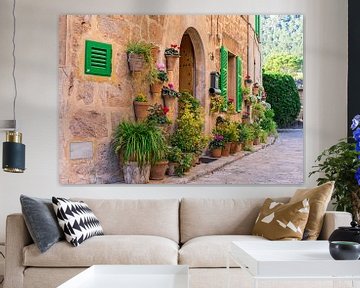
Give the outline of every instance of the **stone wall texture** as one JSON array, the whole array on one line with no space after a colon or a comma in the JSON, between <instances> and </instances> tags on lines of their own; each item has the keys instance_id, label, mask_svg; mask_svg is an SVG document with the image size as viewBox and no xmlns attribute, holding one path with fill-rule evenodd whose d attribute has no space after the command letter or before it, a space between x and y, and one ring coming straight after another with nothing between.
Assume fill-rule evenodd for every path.
<instances>
[{"instance_id":1,"label":"stone wall texture","mask_svg":"<svg viewBox=\"0 0 360 288\"><path fill-rule=\"evenodd\" d=\"M60 16L59 23L59 147L59 179L61 184L101 184L122 182L122 177L117 156L112 152L111 145L113 131L121 120L134 120L133 101L138 93L145 93L151 103L164 103L160 95L151 95L149 87L142 75L131 74L128 67L126 51L126 46L129 41L140 40L153 43L160 48L158 63L165 63L164 49L174 43L180 44L184 33L189 35L193 44L196 64L195 77L195 97L200 100L205 112L205 132L210 133L215 123L215 116L210 113L210 97L208 91L210 87L210 72L220 70L220 46L225 45L230 53L241 57L243 65L243 77L249 74L254 81L261 83L261 67L260 46L254 34L254 17L247 15L190 15L186 16L142 15L67 15ZM84 75L85 39L112 44L112 73L110 77ZM80 143L80 150L82 142L91 142L93 146L93 156L86 159L70 159L70 143ZM177 90L179 83L179 70L177 66L169 77ZM175 101L170 105L170 118L174 122L177 112L177 105ZM231 116L241 122L241 114ZM236 96L229 95L230 99Z\"/></svg>"}]
</instances>

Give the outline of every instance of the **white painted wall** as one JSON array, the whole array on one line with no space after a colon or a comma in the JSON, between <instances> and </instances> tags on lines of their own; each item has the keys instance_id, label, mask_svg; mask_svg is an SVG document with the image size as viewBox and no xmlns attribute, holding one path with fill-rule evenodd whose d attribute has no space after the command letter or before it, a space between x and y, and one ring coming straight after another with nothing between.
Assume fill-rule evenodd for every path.
<instances>
[{"instance_id":1,"label":"white painted wall","mask_svg":"<svg viewBox=\"0 0 360 288\"><path fill-rule=\"evenodd\" d=\"M169 13L176 14L196 13L201 14L229 14L233 13L246 14L284 14L299 13L304 14L305 24L305 111L306 115L305 164L307 175L320 151L346 135L346 117L347 93L346 86L347 64L347 0L244 0L232 1L228 0L216 1L192 0L121 0L76 0L47 1L41 0L18 0L17 15L17 77L19 89L18 106L18 117L19 127L24 134L24 140L27 150L27 171L22 176L0 172L0 242L5 240L5 220L7 214L20 211L19 198L20 193L40 197L49 197L53 195L68 197L113 198L166 198L189 197L247 197L284 196L291 195L297 187L293 186L133 186L107 185L79 186L62 186L58 184L57 152L58 148L57 123L57 61L58 57L57 22L59 14L119 14L126 13L165 14ZM12 29L11 0L1 0L0 8L0 119L12 119L11 106L13 91L11 76L11 33ZM315 185L314 179L306 181L305 186ZM4 140L4 134L1 134L0 139Z\"/></svg>"}]
</instances>

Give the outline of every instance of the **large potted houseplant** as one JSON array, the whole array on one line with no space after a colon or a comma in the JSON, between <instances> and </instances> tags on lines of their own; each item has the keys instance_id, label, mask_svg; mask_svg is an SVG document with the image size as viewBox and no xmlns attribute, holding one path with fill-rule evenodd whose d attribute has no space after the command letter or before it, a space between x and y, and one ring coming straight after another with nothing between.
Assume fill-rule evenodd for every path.
<instances>
[{"instance_id":1,"label":"large potted houseplant","mask_svg":"<svg viewBox=\"0 0 360 288\"><path fill-rule=\"evenodd\" d=\"M161 93L164 83L168 81L168 77L167 73L165 69L165 65L161 63L160 63L156 65L156 69L155 67L150 70L149 74L148 79L150 83L150 87L151 93Z\"/></svg>"},{"instance_id":2,"label":"large potted houseplant","mask_svg":"<svg viewBox=\"0 0 360 288\"><path fill-rule=\"evenodd\" d=\"M137 121L143 121L147 119L149 113L148 108L149 110L150 105L148 102L147 97L143 94L140 93L134 100L134 110L135 116Z\"/></svg>"},{"instance_id":3,"label":"large potted houseplant","mask_svg":"<svg viewBox=\"0 0 360 288\"><path fill-rule=\"evenodd\" d=\"M115 153L119 155L119 157L123 163L123 171L125 183L130 184L144 184L149 182L150 170L150 165L164 159L164 151L166 147L166 142L162 133L152 122L142 122L138 123L130 122L121 122L118 126L115 131L113 142L113 146Z\"/></svg>"},{"instance_id":4,"label":"large potted houseplant","mask_svg":"<svg viewBox=\"0 0 360 288\"><path fill-rule=\"evenodd\" d=\"M166 58L167 70L169 71L173 71L180 55L180 46L179 46L176 44L170 44L172 45L168 48L166 48L164 54Z\"/></svg>"},{"instance_id":5,"label":"large potted houseplant","mask_svg":"<svg viewBox=\"0 0 360 288\"><path fill-rule=\"evenodd\" d=\"M314 174L318 174L317 183L320 185L330 181L335 181L334 187L334 191L332 195L333 203L337 211L347 211L353 214L353 219L359 223L360 219L360 137L360 115L355 116L351 127L353 131L353 138L348 141L345 138L329 148L325 149L316 159L317 165L313 166L314 170L310 172L309 176ZM355 140L355 144L354 142L350 140Z\"/></svg>"},{"instance_id":6,"label":"large potted houseplant","mask_svg":"<svg viewBox=\"0 0 360 288\"><path fill-rule=\"evenodd\" d=\"M129 42L126 49L128 62L129 66L129 70L132 72L139 72L143 71L145 64L149 64L153 61L152 59L151 50L153 46L151 43L147 43L142 41L137 41L133 42Z\"/></svg>"}]
</instances>

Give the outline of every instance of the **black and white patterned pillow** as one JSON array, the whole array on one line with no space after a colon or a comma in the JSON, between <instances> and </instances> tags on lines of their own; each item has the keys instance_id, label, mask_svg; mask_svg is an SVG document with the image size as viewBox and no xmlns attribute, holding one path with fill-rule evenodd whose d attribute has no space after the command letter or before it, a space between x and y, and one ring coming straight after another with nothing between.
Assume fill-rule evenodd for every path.
<instances>
[{"instance_id":1,"label":"black and white patterned pillow","mask_svg":"<svg viewBox=\"0 0 360 288\"><path fill-rule=\"evenodd\" d=\"M91 210L86 203L82 202L76 202L63 198L56 197L52 197L52 201L56 216L58 220L60 226L63 230L67 241L75 246L78 246L87 239L99 235L104 235L103 230L101 226L99 221Z\"/></svg>"}]
</instances>

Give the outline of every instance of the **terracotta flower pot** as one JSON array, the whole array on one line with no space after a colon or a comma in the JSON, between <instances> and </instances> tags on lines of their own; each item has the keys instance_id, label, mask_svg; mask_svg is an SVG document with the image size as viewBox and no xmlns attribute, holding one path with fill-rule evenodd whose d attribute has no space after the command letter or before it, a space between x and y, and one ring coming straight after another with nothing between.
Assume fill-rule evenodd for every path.
<instances>
[{"instance_id":1,"label":"terracotta flower pot","mask_svg":"<svg viewBox=\"0 0 360 288\"><path fill-rule=\"evenodd\" d=\"M259 145L260 143L260 139L259 138L255 138L253 142L254 145Z\"/></svg>"},{"instance_id":2,"label":"terracotta flower pot","mask_svg":"<svg viewBox=\"0 0 360 288\"><path fill-rule=\"evenodd\" d=\"M132 53L128 53L128 60L129 68L131 72L139 72L143 70L144 64L145 63L144 56L139 54Z\"/></svg>"},{"instance_id":3,"label":"terracotta flower pot","mask_svg":"<svg viewBox=\"0 0 360 288\"><path fill-rule=\"evenodd\" d=\"M229 156L230 154L231 143L225 143L224 148L223 146L221 155L225 157Z\"/></svg>"},{"instance_id":4,"label":"terracotta flower pot","mask_svg":"<svg viewBox=\"0 0 360 288\"><path fill-rule=\"evenodd\" d=\"M176 168L180 165L177 163L173 162L169 162L167 171L166 172L167 175L171 176L175 176L176 174Z\"/></svg>"},{"instance_id":5,"label":"terracotta flower pot","mask_svg":"<svg viewBox=\"0 0 360 288\"><path fill-rule=\"evenodd\" d=\"M151 94L152 93L161 93L163 85L163 82L157 81L154 82L154 83L150 85Z\"/></svg>"},{"instance_id":6,"label":"terracotta flower pot","mask_svg":"<svg viewBox=\"0 0 360 288\"><path fill-rule=\"evenodd\" d=\"M167 95L163 95L164 102L165 106L169 107L173 107L172 106L174 102L175 100L176 102L176 99L178 98Z\"/></svg>"},{"instance_id":7,"label":"terracotta flower pot","mask_svg":"<svg viewBox=\"0 0 360 288\"><path fill-rule=\"evenodd\" d=\"M158 56L160 52L160 48L157 46L155 46L151 48L151 55L154 65L157 62Z\"/></svg>"},{"instance_id":8,"label":"terracotta flower pot","mask_svg":"<svg viewBox=\"0 0 360 288\"><path fill-rule=\"evenodd\" d=\"M234 154L240 151L241 151L241 144L237 142L232 142L231 145L230 150L230 154Z\"/></svg>"},{"instance_id":9,"label":"terracotta flower pot","mask_svg":"<svg viewBox=\"0 0 360 288\"><path fill-rule=\"evenodd\" d=\"M249 140L245 141L245 143L244 148L251 149L253 146L253 140Z\"/></svg>"},{"instance_id":10,"label":"terracotta flower pot","mask_svg":"<svg viewBox=\"0 0 360 288\"><path fill-rule=\"evenodd\" d=\"M147 117L149 112L148 111L150 104L147 102L139 102L135 101L134 104L134 110L136 119L138 122L146 120Z\"/></svg>"},{"instance_id":11,"label":"terracotta flower pot","mask_svg":"<svg viewBox=\"0 0 360 288\"><path fill-rule=\"evenodd\" d=\"M126 184L145 184L149 182L150 170L150 165L147 165L141 168L138 166L137 162L128 162L123 165L123 169L124 179Z\"/></svg>"},{"instance_id":12,"label":"terracotta flower pot","mask_svg":"<svg viewBox=\"0 0 360 288\"><path fill-rule=\"evenodd\" d=\"M155 180L162 180L165 178L165 174L168 166L169 161L160 161L162 162L158 162L151 166L150 175L150 179Z\"/></svg>"},{"instance_id":13,"label":"terracotta flower pot","mask_svg":"<svg viewBox=\"0 0 360 288\"><path fill-rule=\"evenodd\" d=\"M222 149L220 146L219 148L215 148L211 150L211 156L215 158L221 158L222 153Z\"/></svg>"},{"instance_id":14,"label":"terracotta flower pot","mask_svg":"<svg viewBox=\"0 0 360 288\"><path fill-rule=\"evenodd\" d=\"M173 71L177 62L179 58L179 56L166 56L166 60L167 70L169 71Z\"/></svg>"}]
</instances>

